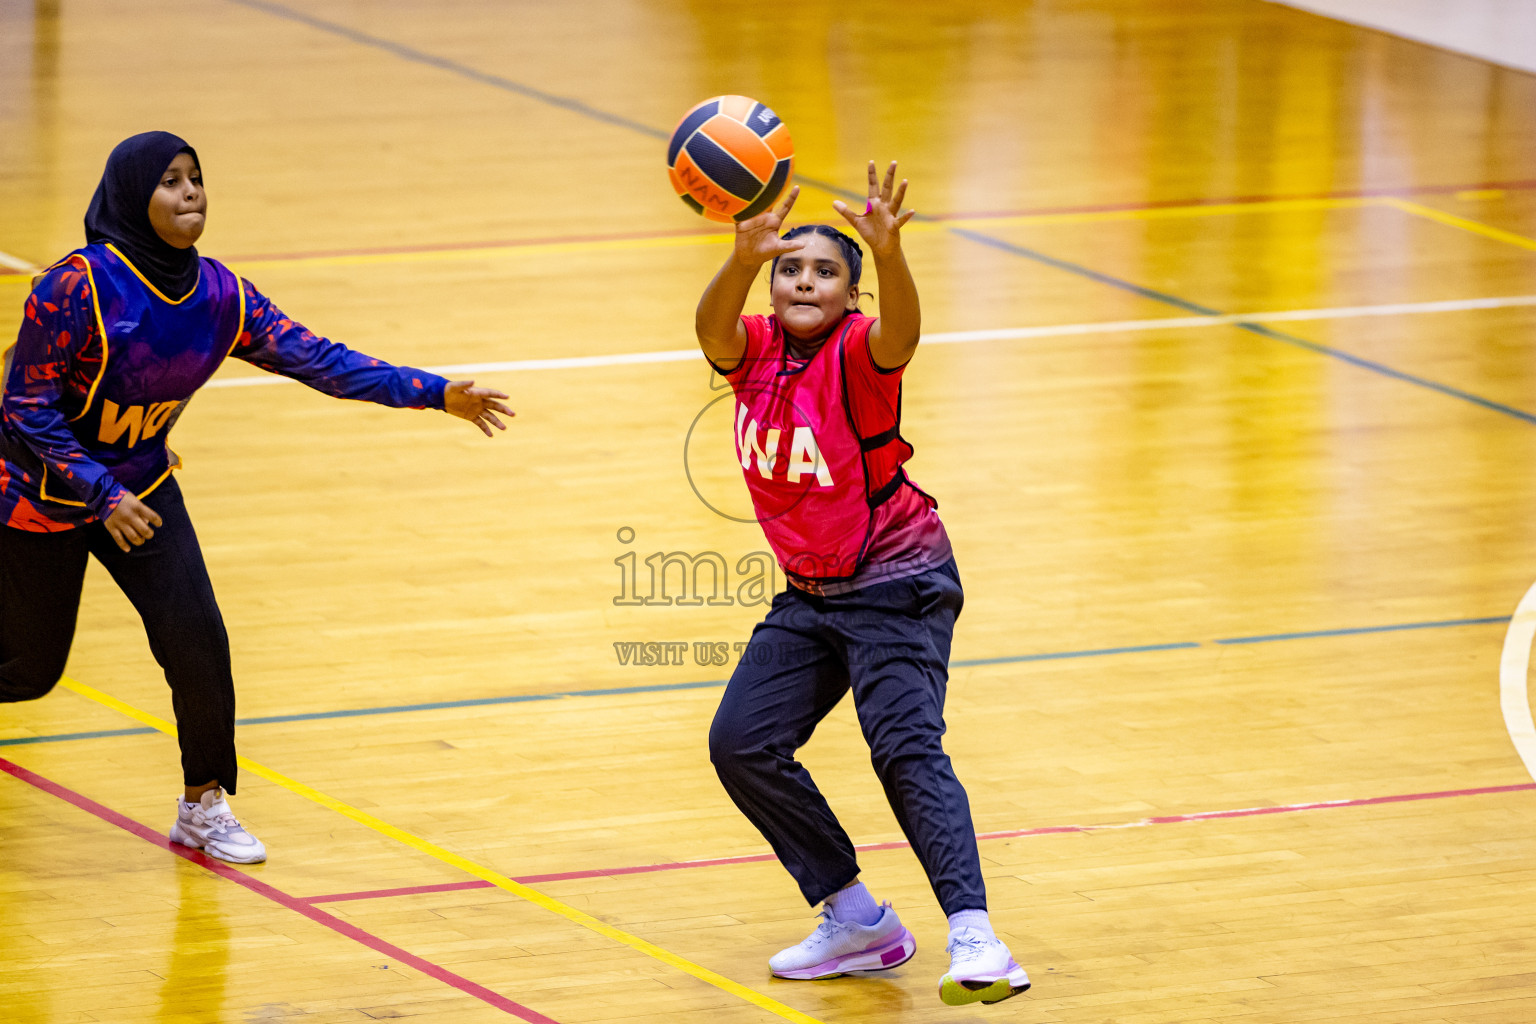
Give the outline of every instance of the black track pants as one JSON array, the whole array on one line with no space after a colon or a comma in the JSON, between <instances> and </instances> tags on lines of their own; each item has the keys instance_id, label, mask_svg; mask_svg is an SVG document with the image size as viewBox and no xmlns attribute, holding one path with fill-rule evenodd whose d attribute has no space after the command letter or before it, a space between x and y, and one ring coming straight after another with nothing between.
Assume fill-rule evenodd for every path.
<instances>
[{"instance_id":1,"label":"black track pants","mask_svg":"<svg viewBox=\"0 0 1536 1024\"><path fill-rule=\"evenodd\" d=\"M850 688L875 770L900 825L923 866L945 915L987 906L967 796L941 746L951 636L964 596L953 561L937 569L834 596L818 597L792 587L777 596L766 619L758 625L728 685L710 731L710 750L719 778L736 804L763 834L813 906L852 880L859 872L853 844L795 753Z\"/></svg>"},{"instance_id":2,"label":"black track pants","mask_svg":"<svg viewBox=\"0 0 1536 1024\"><path fill-rule=\"evenodd\" d=\"M185 785L194 786L217 780L230 794L236 791L237 769L234 736L235 702L227 635L195 534L176 480L169 478L143 500L164 520L150 541L124 554L101 523L54 533L35 533L0 526L0 703L35 699L48 694L63 673L74 633L88 556L95 555L141 615L154 656L166 673L178 728Z\"/></svg>"}]
</instances>

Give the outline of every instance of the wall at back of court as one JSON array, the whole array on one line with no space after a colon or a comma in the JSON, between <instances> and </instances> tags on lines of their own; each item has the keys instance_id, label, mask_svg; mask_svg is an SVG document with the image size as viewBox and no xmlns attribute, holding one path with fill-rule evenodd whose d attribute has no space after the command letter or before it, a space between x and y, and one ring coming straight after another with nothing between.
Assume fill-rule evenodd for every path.
<instances>
[{"instance_id":1,"label":"wall at back of court","mask_svg":"<svg viewBox=\"0 0 1536 1024\"><path fill-rule=\"evenodd\" d=\"M1512 68L1536 72L1536 0L1301 0L1270 0L1290 6L1471 55Z\"/></svg>"}]
</instances>

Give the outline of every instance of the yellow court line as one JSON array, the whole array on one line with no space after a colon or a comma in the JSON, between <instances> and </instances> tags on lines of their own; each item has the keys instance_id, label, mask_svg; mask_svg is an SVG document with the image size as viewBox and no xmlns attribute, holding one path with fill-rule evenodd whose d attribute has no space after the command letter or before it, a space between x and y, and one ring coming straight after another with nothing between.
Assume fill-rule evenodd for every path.
<instances>
[{"instance_id":1,"label":"yellow court line","mask_svg":"<svg viewBox=\"0 0 1536 1024\"><path fill-rule=\"evenodd\" d=\"M1128 210L1071 212L1051 214L1024 214L1013 216L946 219L934 223L941 227L956 227L979 228L989 226L1015 226L1039 224L1108 222L1124 220L1149 220L1225 216L1247 213L1303 212L1366 208L1378 205L1375 198L1321 198L1317 199L1267 200L1253 202L1161 207Z\"/></svg>"},{"instance_id":2,"label":"yellow court line","mask_svg":"<svg viewBox=\"0 0 1536 1024\"><path fill-rule=\"evenodd\" d=\"M1194 204L1119 210L1084 211L914 220L902 230L941 230L951 227L980 228L988 226L1013 226L1037 224L1109 222L1127 220L1148 220L1222 216L1254 212L1298 212L1366 208L1378 205L1377 197L1319 197L1210 204ZM804 187L843 197L824 186L799 183Z\"/></svg>"},{"instance_id":3,"label":"yellow court line","mask_svg":"<svg viewBox=\"0 0 1536 1024\"><path fill-rule=\"evenodd\" d=\"M237 758L239 766L304 798L336 812L368 828L429 855L572 922L636 950L786 1020L802 1024L824 1024L821 1021L632 934L605 923L577 909L484 866L397 827L270 768L242 756ZM59 685L168 735L176 736L175 725L83 683L64 676Z\"/></svg>"},{"instance_id":4,"label":"yellow court line","mask_svg":"<svg viewBox=\"0 0 1536 1024\"><path fill-rule=\"evenodd\" d=\"M1414 215L1528 250L1536 250L1536 239L1531 238L1465 218L1414 202L1394 197L1381 197L1378 201L1381 205L1390 206Z\"/></svg>"}]
</instances>

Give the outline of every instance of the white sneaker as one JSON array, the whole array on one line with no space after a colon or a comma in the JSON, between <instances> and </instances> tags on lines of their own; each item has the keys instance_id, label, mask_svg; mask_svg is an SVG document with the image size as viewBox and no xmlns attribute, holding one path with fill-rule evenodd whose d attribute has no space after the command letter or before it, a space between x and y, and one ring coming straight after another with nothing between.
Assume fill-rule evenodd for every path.
<instances>
[{"instance_id":1,"label":"white sneaker","mask_svg":"<svg viewBox=\"0 0 1536 1024\"><path fill-rule=\"evenodd\" d=\"M915 941L889 904L882 904L880 917L873 925L865 926L852 921L836 921L829 907L821 912L822 921L805 940L774 955L769 962L772 974L777 977L795 980L813 980L835 977L846 973L884 970L896 967L910 959L915 953Z\"/></svg>"},{"instance_id":2,"label":"white sneaker","mask_svg":"<svg viewBox=\"0 0 1536 1024\"><path fill-rule=\"evenodd\" d=\"M999 1002L1027 990L1031 984L1026 972L1012 959L1009 949L1002 941L970 928L962 928L950 934L947 950L951 956L951 970L940 979L940 995L943 1002L950 1005L963 1005L978 1001L988 1004Z\"/></svg>"},{"instance_id":3,"label":"white sneaker","mask_svg":"<svg viewBox=\"0 0 1536 1024\"><path fill-rule=\"evenodd\" d=\"M232 863L246 864L266 861L266 854L263 844L242 827L231 811L221 787L204 792L198 804L188 804L178 798L178 817L169 834L170 840L181 845L204 850L209 856Z\"/></svg>"}]
</instances>

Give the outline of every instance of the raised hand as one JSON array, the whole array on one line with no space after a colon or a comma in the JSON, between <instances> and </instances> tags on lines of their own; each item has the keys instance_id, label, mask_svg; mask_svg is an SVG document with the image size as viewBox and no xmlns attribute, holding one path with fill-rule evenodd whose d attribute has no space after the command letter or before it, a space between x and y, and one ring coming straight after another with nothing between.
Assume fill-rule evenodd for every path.
<instances>
[{"instance_id":1,"label":"raised hand","mask_svg":"<svg viewBox=\"0 0 1536 1024\"><path fill-rule=\"evenodd\" d=\"M444 410L450 414L474 423L488 437L493 436L491 427L505 431L505 426L495 414L499 412L510 418L516 415L514 411L498 400L510 397L499 391L487 388L475 387L473 381L451 381L446 387L444 393Z\"/></svg>"},{"instance_id":2,"label":"raised hand","mask_svg":"<svg viewBox=\"0 0 1536 1024\"><path fill-rule=\"evenodd\" d=\"M806 243L802 240L784 240L779 237L780 229L797 199L799 187L795 185L778 207L736 224L734 257L739 263L754 270L778 256L803 248Z\"/></svg>"},{"instance_id":3,"label":"raised hand","mask_svg":"<svg viewBox=\"0 0 1536 1024\"><path fill-rule=\"evenodd\" d=\"M891 161L882 181L878 181L875 162L871 160L868 166L868 200L866 210L861 214L852 212L841 200L834 201L833 206L855 229L876 256L887 256L900 249L899 231L915 214L915 210L901 210L908 183L904 178L896 185L897 161Z\"/></svg>"}]
</instances>

